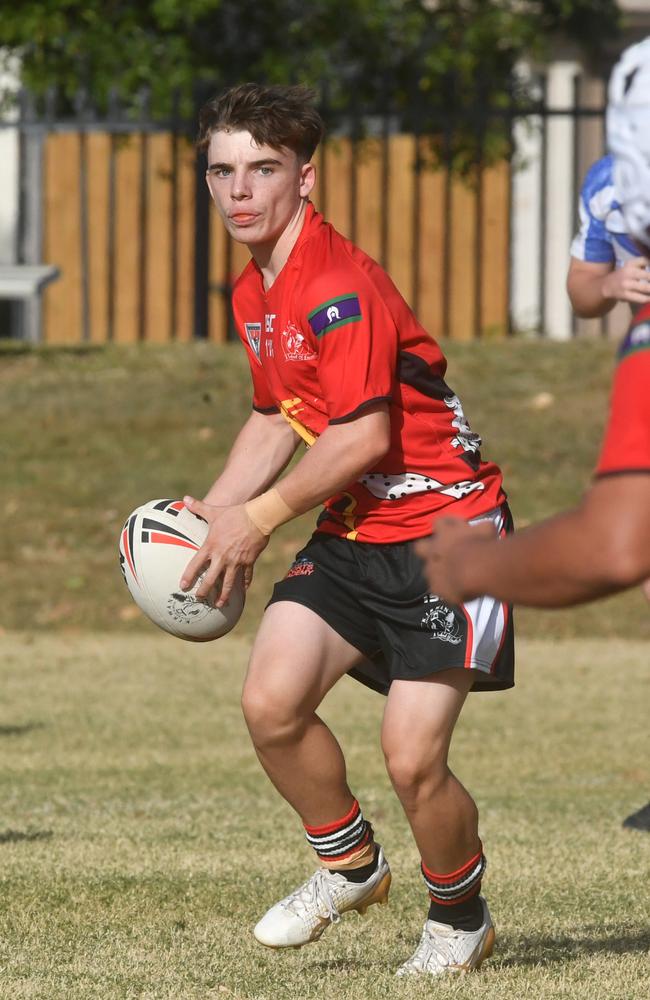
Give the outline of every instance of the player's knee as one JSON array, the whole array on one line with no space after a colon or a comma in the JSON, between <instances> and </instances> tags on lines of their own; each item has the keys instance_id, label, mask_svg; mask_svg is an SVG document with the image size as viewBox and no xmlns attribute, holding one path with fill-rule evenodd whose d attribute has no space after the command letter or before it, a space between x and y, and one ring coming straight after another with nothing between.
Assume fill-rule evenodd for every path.
<instances>
[{"instance_id":1,"label":"player's knee","mask_svg":"<svg viewBox=\"0 0 650 1000\"><path fill-rule=\"evenodd\" d=\"M304 724L294 706L287 701L282 692L273 691L265 687L246 683L242 696L242 710L253 742L258 750L277 745L288 744L298 737Z\"/></svg>"},{"instance_id":2,"label":"player's knee","mask_svg":"<svg viewBox=\"0 0 650 1000\"><path fill-rule=\"evenodd\" d=\"M415 801L423 795L430 796L443 784L449 774L445 754L430 753L430 748L420 754L411 746L392 747L384 745L384 754L387 770L394 788L402 801Z\"/></svg>"}]
</instances>

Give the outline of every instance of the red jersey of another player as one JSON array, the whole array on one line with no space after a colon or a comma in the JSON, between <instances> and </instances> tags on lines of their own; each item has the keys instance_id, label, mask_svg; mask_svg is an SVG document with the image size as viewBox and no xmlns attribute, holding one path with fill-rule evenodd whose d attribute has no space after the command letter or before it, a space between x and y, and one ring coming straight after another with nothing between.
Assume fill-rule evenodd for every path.
<instances>
[{"instance_id":1,"label":"red jersey of another player","mask_svg":"<svg viewBox=\"0 0 650 1000\"><path fill-rule=\"evenodd\" d=\"M637 314L619 350L619 361L614 380L609 419L596 472L597 476L639 472L650 473L650 305L646 305Z\"/></svg>"},{"instance_id":2,"label":"red jersey of another player","mask_svg":"<svg viewBox=\"0 0 650 1000\"><path fill-rule=\"evenodd\" d=\"M265 290L260 269L251 260L234 286L233 306L238 332L248 352L254 387L253 407L262 413L281 412L308 445L312 444L328 425L349 421L374 402L385 401L390 409L391 441L387 454L358 481L327 501L316 530L364 542L395 542L429 535L434 518L452 510L468 520L495 508L504 498L498 466L480 460L480 437L471 431L458 398L445 382L446 360L437 344L422 327L382 267L330 226L308 203L303 229L284 267L269 290Z\"/></svg>"}]
</instances>

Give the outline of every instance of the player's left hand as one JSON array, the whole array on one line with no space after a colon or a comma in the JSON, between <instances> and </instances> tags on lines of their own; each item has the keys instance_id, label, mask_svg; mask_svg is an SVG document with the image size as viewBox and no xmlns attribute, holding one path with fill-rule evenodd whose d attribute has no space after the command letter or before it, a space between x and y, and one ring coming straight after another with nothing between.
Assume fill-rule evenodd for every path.
<instances>
[{"instance_id":1,"label":"player's left hand","mask_svg":"<svg viewBox=\"0 0 650 1000\"><path fill-rule=\"evenodd\" d=\"M184 498L184 504L191 512L203 518L209 525L208 535L203 545L189 563L180 582L181 588L186 591L193 587L199 577L203 575L196 593L197 599L209 601L213 591L221 589L219 595L214 603L217 608L226 603L231 592L238 572L242 571L244 587L248 588L252 579L254 563L270 539L261 533L248 516L242 504L218 507L197 500L189 496Z\"/></svg>"},{"instance_id":2,"label":"player's left hand","mask_svg":"<svg viewBox=\"0 0 650 1000\"><path fill-rule=\"evenodd\" d=\"M431 591L449 603L459 604L471 597L463 588L459 572L463 560L469 556L463 553L466 543L481 540L496 539L496 530L492 521L483 521L473 526L458 518L446 517L436 521L434 533L428 538L419 540L414 547L424 563L424 571Z\"/></svg>"}]
</instances>

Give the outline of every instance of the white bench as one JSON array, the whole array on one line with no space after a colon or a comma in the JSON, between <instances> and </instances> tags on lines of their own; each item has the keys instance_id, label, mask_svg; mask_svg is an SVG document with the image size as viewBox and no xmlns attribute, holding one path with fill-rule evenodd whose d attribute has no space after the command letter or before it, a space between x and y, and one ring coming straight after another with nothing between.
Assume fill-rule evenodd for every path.
<instances>
[{"instance_id":1,"label":"white bench","mask_svg":"<svg viewBox=\"0 0 650 1000\"><path fill-rule=\"evenodd\" d=\"M21 301L24 305L20 337L31 342L38 342L41 338L40 307L40 296L45 286L59 277L60 272L57 267L49 265L16 264L18 265L0 265L0 298Z\"/></svg>"}]
</instances>

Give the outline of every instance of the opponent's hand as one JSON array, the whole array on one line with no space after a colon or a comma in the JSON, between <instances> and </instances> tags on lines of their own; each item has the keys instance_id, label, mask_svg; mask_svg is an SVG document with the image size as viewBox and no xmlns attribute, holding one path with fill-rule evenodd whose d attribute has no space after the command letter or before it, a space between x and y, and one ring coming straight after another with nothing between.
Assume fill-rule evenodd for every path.
<instances>
[{"instance_id":1,"label":"opponent's hand","mask_svg":"<svg viewBox=\"0 0 650 1000\"><path fill-rule=\"evenodd\" d=\"M219 608L226 603L231 592L238 572L242 571L244 587L248 588L252 580L254 563L270 539L261 533L248 517L243 505L216 507L187 496L182 500L188 509L208 522L209 531L205 542L186 567L180 585L183 590L190 590L198 578L204 574L195 596L202 600L209 600L212 590L221 588L214 605Z\"/></svg>"},{"instance_id":2,"label":"opponent's hand","mask_svg":"<svg viewBox=\"0 0 650 1000\"><path fill-rule=\"evenodd\" d=\"M604 278L601 289L604 299L613 299L638 304L644 304L650 302L650 273L647 269L649 262L646 257L638 257L625 262L624 266L614 269Z\"/></svg>"},{"instance_id":3,"label":"opponent's hand","mask_svg":"<svg viewBox=\"0 0 650 1000\"><path fill-rule=\"evenodd\" d=\"M468 543L489 540L496 541L497 537L495 526L491 521L483 521L474 526L458 518L446 517L436 521L434 533L428 538L419 540L414 547L424 563L424 570L431 592L449 603L458 604L477 595L467 591L462 585L459 571L465 559L471 557L464 550L468 548Z\"/></svg>"}]
</instances>

